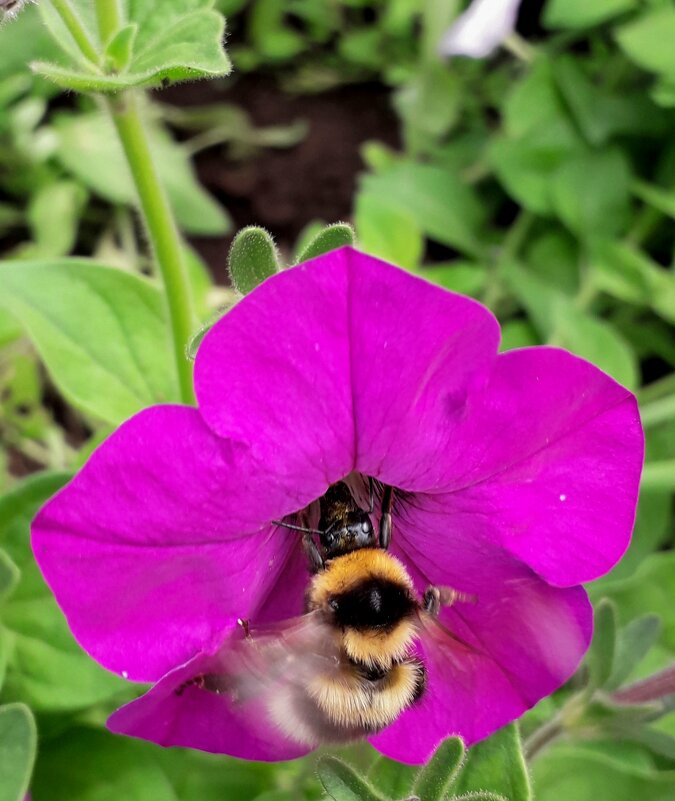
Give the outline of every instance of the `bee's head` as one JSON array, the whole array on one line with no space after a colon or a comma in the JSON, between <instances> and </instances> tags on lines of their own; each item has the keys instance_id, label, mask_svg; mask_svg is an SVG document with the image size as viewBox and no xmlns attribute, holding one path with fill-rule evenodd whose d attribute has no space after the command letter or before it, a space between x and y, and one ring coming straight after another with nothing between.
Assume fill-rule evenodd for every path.
<instances>
[{"instance_id":1,"label":"bee's head","mask_svg":"<svg viewBox=\"0 0 675 801\"><path fill-rule=\"evenodd\" d=\"M347 514L339 525L330 527L320 535L321 544L328 559L361 548L374 547L376 543L373 525L368 513L361 510L356 510Z\"/></svg>"}]
</instances>

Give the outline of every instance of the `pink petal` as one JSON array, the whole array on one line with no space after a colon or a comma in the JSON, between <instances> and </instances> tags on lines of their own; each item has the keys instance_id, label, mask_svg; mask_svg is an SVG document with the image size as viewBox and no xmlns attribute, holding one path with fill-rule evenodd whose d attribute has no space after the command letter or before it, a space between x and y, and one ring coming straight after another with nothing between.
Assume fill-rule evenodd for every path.
<instances>
[{"instance_id":1,"label":"pink petal","mask_svg":"<svg viewBox=\"0 0 675 801\"><path fill-rule=\"evenodd\" d=\"M594 366L566 352L551 348L530 348L501 354L485 390L469 399L461 425L456 429L453 449L445 454L448 476L454 475L443 498L449 512L461 516L467 537L484 536L512 551L552 584L568 586L595 579L610 569L628 548L634 517L643 457L643 437L636 400L632 394Z\"/></svg>"},{"instance_id":2,"label":"pink petal","mask_svg":"<svg viewBox=\"0 0 675 801\"><path fill-rule=\"evenodd\" d=\"M356 469L408 490L436 488L447 476L439 457L450 444L469 392L484 385L496 355L499 332L495 318L477 302L443 290L379 260L344 247L268 280L236 306L207 336L198 354L194 380L204 420L219 434L249 443L262 471L296 495L298 508L323 494L328 485Z\"/></svg>"},{"instance_id":3,"label":"pink petal","mask_svg":"<svg viewBox=\"0 0 675 801\"><path fill-rule=\"evenodd\" d=\"M371 740L374 746L392 758L409 763L423 763L443 738L458 733L471 745L517 717L568 679L574 672L590 641L592 626L592 609L582 588L559 589L550 586L504 551L481 538L463 536L463 521L447 515L439 499L418 497L401 511L403 516L396 530L394 551L406 564L421 594L429 585L448 586L476 596L473 602L461 601L441 612L441 623L470 648L452 640L432 623L422 635L420 652L429 673L428 689L421 702L403 714L399 720Z\"/></svg>"},{"instance_id":4,"label":"pink petal","mask_svg":"<svg viewBox=\"0 0 675 801\"><path fill-rule=\"evenodd\" d=\"M350 473L354 463L354 431L350 377L350 341L347 308L349 251L339 250L271 278L242 300L208 333L199 350L195 367L195 387L203 419L220 435L248 443L262 475L274 478L275 485L282 484L297 500L286 512L295 511L324 493L329 484Z\"/></svg>"},{"instance_id":5,"label":"pink petal","mask_svg":"<svg viewBox=\"0 0 675 801\"><path fill-rule=\"evenodd\" d=\"M270 487L255 488L255 479L247 471L246 451L214 436L195 409L167 406L148 409L128 421L95 452L78 476L39 511L33 525L33 547L39 565L65 613L75 637L92 656L109 669L136 680L153 681L222 638L223 628L231 618L260 615L269 591L292 564L292 576L284 575L283 601L262 616L298 614L302 607L303 582L296 567L301 556L297 537L286 531L259 527L274 516L268 505L289 503ZM247 503L240 498L241 486L247 487Z\"/></svg>"},{"instance_id":6,"label":"pink petal","mask_svg":"<svg viewBox=\"0 0 675 801\"><path fill-rule=\"evenodd\" d=\"M152 741L164 746L178 746L194 748L214 753L221 753L250 760L275 761L296 758L305 754L311 749L297 745L281 735L273 727L264 725L252 715L250 709L239 709L227 696L183 685L198 675L211 673L215 662L214 654L200 653L190 661L167 674L145 695L117 710L107 721L110 731Z\"/></svg>"}]
</instances>

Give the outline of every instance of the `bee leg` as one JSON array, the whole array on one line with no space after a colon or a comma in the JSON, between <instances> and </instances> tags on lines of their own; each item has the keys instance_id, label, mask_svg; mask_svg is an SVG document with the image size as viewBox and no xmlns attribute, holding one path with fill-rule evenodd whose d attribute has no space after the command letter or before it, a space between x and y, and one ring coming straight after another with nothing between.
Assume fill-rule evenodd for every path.
<instances>
[{"instance_id":1,"label":"bee leg","mask_svg":"<svg viewBox=\"0 0 675 801\"><path fill-rule=\"evenodd\" d=\"M310 563L310 573L316 573L324 569L324 561L317 546L308 532L303 537L303 547Z\"/></svg>"},{"instance_id":2,"label":"bee leg","mask_svg":"<svg viewBox=\"0 0 675 801\"><path fill-rule=\"evenodd\" d=\"M430 586L424 593L422 601L422 606L425 612L435 617L438 616L442 607L451 607L456 601L472 603L476 603L477 599L476 596L467 594L449 587L445 587Z\"/></svg>"},{"instance_id":3,"label":"bee leg","mask_svg":"<svg viewBox=\"0 0 675 801\"><path fill-rule=\"evenodd\" d=\"M393 503L393 487L384 485L381 507L381 513L379 531L379 543L380 547L386 550L390 545L392 529L392 516L391 511Z\"/></svg>"}]
</instances>

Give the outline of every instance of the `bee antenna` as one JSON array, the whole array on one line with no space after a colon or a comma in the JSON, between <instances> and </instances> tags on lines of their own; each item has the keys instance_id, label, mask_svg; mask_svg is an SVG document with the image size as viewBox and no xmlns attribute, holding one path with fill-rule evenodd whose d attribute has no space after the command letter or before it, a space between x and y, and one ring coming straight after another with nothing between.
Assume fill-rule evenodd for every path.
<instances>
[{"instance_id":1,"label":"bee antenna","mask_svg":"<svg viewBox=\"0 0 675 801\"><path fill-rule=\"evenodd\" d=\"M275 525L281 527L300 532L305 533L320 535L324 533L316 529L309 528L286 523L282 521L272 520L271 522Z\"/></svg>"}]
</instances>

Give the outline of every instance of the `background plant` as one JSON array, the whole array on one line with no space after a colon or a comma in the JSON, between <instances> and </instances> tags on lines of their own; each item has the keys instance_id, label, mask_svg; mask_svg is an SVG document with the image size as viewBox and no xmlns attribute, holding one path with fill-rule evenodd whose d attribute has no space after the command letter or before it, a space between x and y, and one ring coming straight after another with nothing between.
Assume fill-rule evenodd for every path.
<instances>
[{"instance_id":1,"label":"background plant","mask_svg":"<svg viewBox=\"0 0 675 801\"><path fill-rule=\"evenodd\" d=\"M438 57L437 39L462 2L220 0L215 11L208 0L121 3L43 0L0 29L0 406L0 685L0 799L19 799L29 784L35 801L63 799L311 799L489 797L556 799L666 799L675 792L675 726L672 709L675 638L672 496L675 485L675 364L674 187L675 8L663 0L549 0L522 4L519 30L528 40L483 62ZM399 128L398 143L364 142L363 169L352 202L339 216L352 219L360 247L488 304L503 322L504 348L549 342L564 346L591 360L639 393L647 436L647 458L633 545L617 568L590 588L598 619L593 649L574 680L520 721L471 751L463 771L461 748L451 739L422 775L357 746L324 760L267 766L160 748L111 736L102 728L107 714L134 691L96 666L77 646L33 562L28 543L28 522L41 503L61 486L114 425L148 404L188 398L190 365L183 352L190 338L237 297L215 282L192 237L227 237L236 203L226 209L198 182L193 163L207 147L251 165L267 147L302 148L307 123L259 126L228 98L233 79L219 38L225 13L232 36L227 50L239 76L275 82L289 103L299 91L309 100L337 87L375 85L388 94ZM258 230L240 235L230 262L251 283L241 245L256 241L259 264L271 270L344 240L330 238L309 208L296 227L307 226L297 240L281 239L281 256ZM178 108L156 90L163 84L211 76L223 98ZM137 217L138 185L150 180L152 192Z\"/></svg>"}]
</instances>

